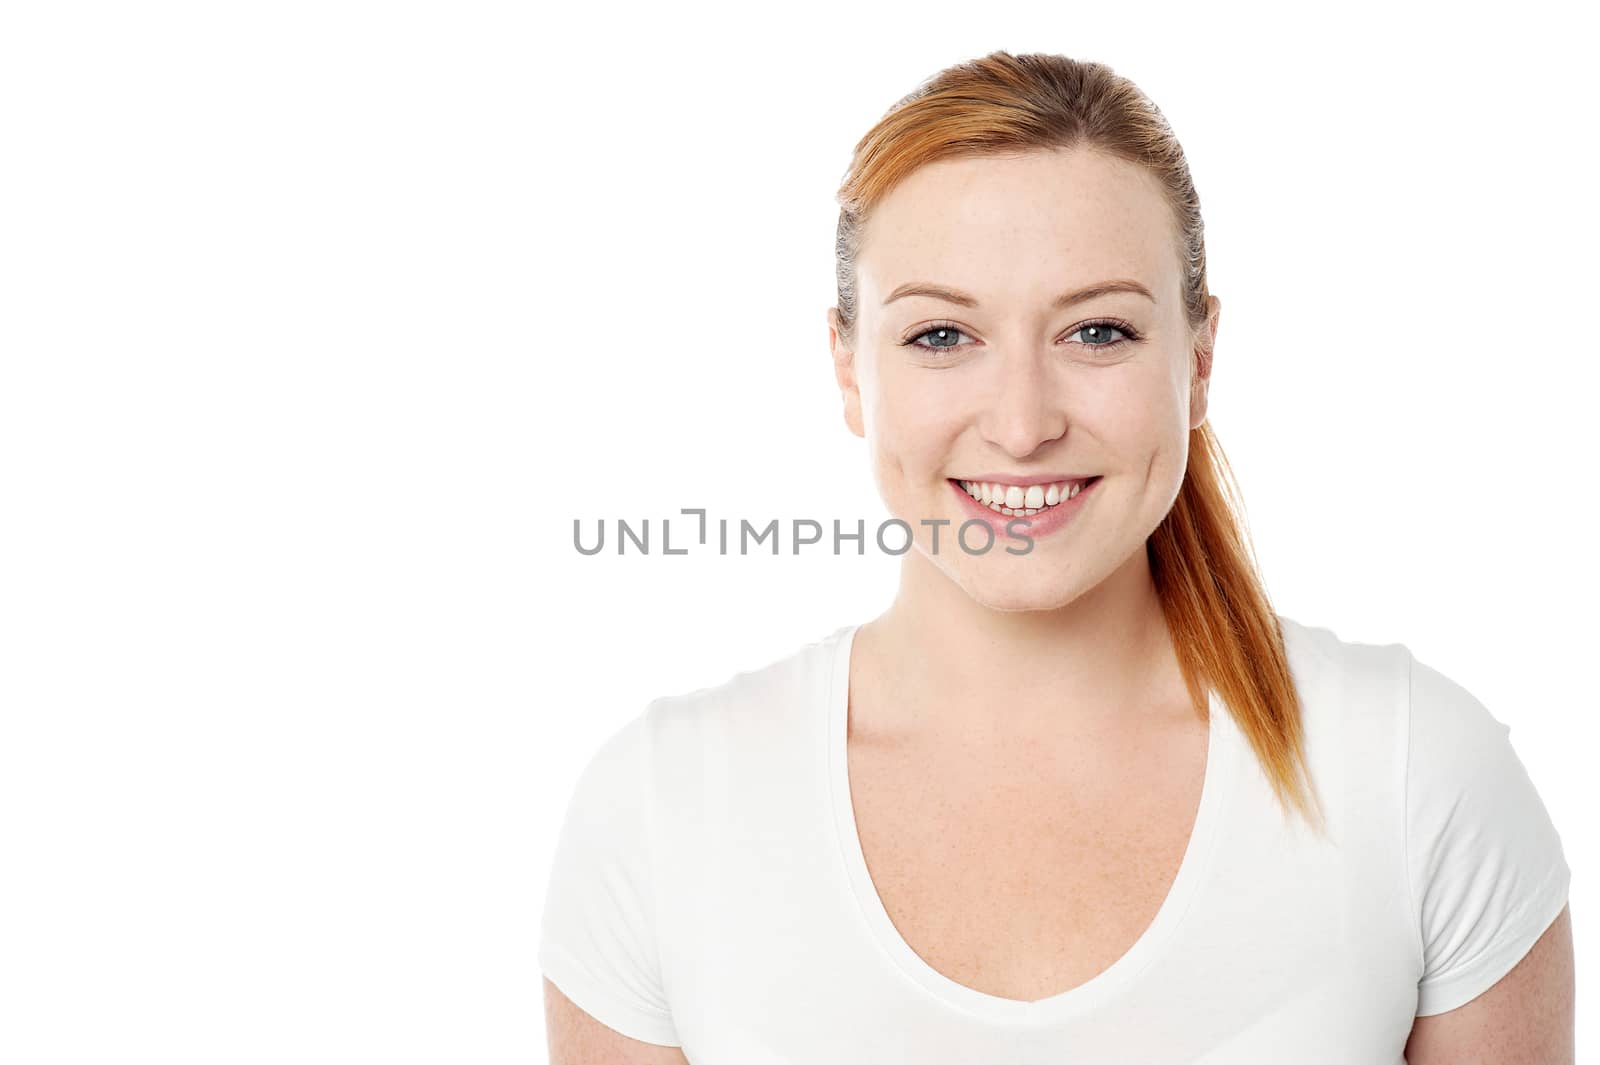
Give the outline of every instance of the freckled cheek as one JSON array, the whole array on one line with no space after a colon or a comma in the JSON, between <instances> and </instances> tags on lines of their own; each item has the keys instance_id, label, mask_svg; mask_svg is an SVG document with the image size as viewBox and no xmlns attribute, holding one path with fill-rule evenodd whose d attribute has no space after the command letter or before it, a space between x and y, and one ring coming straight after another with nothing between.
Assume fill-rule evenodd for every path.
<instances>
[{"instance_id":1,"label":"freckled cheek","mask_svg":"<svg viewBox=\"0 0 1600 1065\"><path fill-rule=\"evenodd\" d=\"M904 475L925 476L943 469L949 460L952 446L970 412L964 398L947 387L915 386L907 381L884 381L874 406L875 439L880 469Z\"/></svg>"},{"instance_id":2,"label":"freckled cheek","mask_svg":"<svg viewBox=\"0 0 1600 1065\"><path fill-rule=\"evenodd\" d=\"M1095 419L1110 433L1136 447L1141 444L1150 451L1167 447L1176 430L1180 433L1187 428L1188 409L1175 404L1170 392L1155 382L1131 382L1129 386L1110 391L1090 406L1096 412Z\"/></svg>"},{"instance_id":3,"label":"freckled cheek","mask_svg":"<svg viewBox=\"0 0 1600 1065\"><path fill-rule=\"evenodd\" d=\"M1145 455L1144 470L1151 485L1171 485L1181 481L1187 460L1188 445L1186 424L1161 412L1151 411L1139 419L1136 425L1125 429L1130 451Z\"/></svg>"}]
</instances>

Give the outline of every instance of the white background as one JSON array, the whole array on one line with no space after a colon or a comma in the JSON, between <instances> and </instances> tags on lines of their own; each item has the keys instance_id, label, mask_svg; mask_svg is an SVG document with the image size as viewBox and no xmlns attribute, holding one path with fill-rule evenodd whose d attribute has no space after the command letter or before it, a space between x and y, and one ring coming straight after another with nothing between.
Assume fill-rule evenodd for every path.
<instances>
[{"instance_id":1,"label":"white background","mask_svg":"<svg viewBox=\"0 0 1600 1065\"><path fill-rule=\"evenodd\" d=\"M1595 835L1586 819L1596 714L1595 406L1594 58L1567 5L1411 8L964 4L786 9L445 3L8 4L0 29L0 574L0 1058L8 1062L524 1062L544 1059L536 933L551 852L569 791L594 748L655 696L711 685L883 609L898 565L885 554L579 556L572 519L661 519L698 505L715 517L883 519L859 440L844 429L826 347L837 187L855 141L901 95L942 67L999 47L1106 61L1153 96L1184 142L1206 215L1211 288L1224 300L1210 415L1239 476L1275 608L1353 641L1402 643L1477 695L1504 722L1561 831L1571 867L1579 968L1593 949ZM1580 1047L1591 1039L1594 1003L1580 982Z\"/></svg>"}]
</instances>

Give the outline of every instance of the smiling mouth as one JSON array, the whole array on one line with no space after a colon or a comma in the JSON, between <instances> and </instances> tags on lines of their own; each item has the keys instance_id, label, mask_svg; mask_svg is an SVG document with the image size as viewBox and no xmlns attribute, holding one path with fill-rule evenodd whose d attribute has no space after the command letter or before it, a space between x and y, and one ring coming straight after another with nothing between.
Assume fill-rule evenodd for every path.
<instances>
[{"instance_id":1,"label":"smiling mouth","mask_svg":"<svg viewBox=\"0 0 1600 1065\"><path fill-rule=\"evenodd\" d=\"M1068 501L1101 478L1097 475L1079 480L1060 482L1054 484L1022 486L963 480L951 480L976 501L1003 515L1010 516L1030 516L1043 512Z\"/></svg>"}]
</instances>

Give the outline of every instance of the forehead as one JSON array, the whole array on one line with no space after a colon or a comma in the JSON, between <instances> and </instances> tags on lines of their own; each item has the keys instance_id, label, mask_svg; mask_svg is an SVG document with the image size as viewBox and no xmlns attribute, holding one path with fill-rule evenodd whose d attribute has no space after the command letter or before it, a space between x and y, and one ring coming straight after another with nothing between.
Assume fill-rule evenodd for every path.
<instances>
[{"instance_id":1,"label":"forehead","mask_svg":"<svg viewBox=\"0 0 1600 1065\"><path fill-rule=\"evenodd\" d=\"M875 308L894 287L911 280L948 284L984 298L1051 296L1074 284L1124 277L1144 281L1163 301L1177 298L1178 268L1173 222L1158 180L1141 166L1095 152L1051 150L1011 156L984 156L943 160L919 168L886 195L872 212L864 231L856 269L864 304Z\"/></svg>"}]
</instances>

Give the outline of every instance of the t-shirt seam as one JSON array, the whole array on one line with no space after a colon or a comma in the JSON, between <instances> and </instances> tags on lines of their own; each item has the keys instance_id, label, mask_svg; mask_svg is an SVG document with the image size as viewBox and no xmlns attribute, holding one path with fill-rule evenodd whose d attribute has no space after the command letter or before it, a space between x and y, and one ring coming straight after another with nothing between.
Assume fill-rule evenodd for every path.
<instances>
[{"instance_id":1,"label":"t-shirt seam","mask_svg":"<svg viewBox=\"0 0 1600 1065\"><path fill-rule=\"evenodd\" d=\"M1411 929L1418 973L1426 973L1426 947L1421 928L1421 911L1412 874L1410 847L1411 843L1410 786L1414 730L1414 678L1415 656L1406 648L1406 677L1405 718L1403 731L1405 754L1400 784L1402 817L1401 822L1402 845L1401 856L1408 903L1408 924Z\"/></svg>"},{"instance_id":2,"label":"t-shirt seam","mask_svg":"<svg viewBox=\"0 0 1600 1065\"><path fill-rule=\"evenodd\" d=\"M643 750L639 756L642 763L640 773L645 837L646 863L650 901L652 950L654 954L658 985L664 999L671 1003L666 990L666 975L662 965L661 937L662 933L656 840L655 810L652 795L655 785L654 734L652 718L655 701L646 704L641 725ZM669 1008L662 1013L670 1019L671 1013Z\"/></svg>"}]
</instances>

